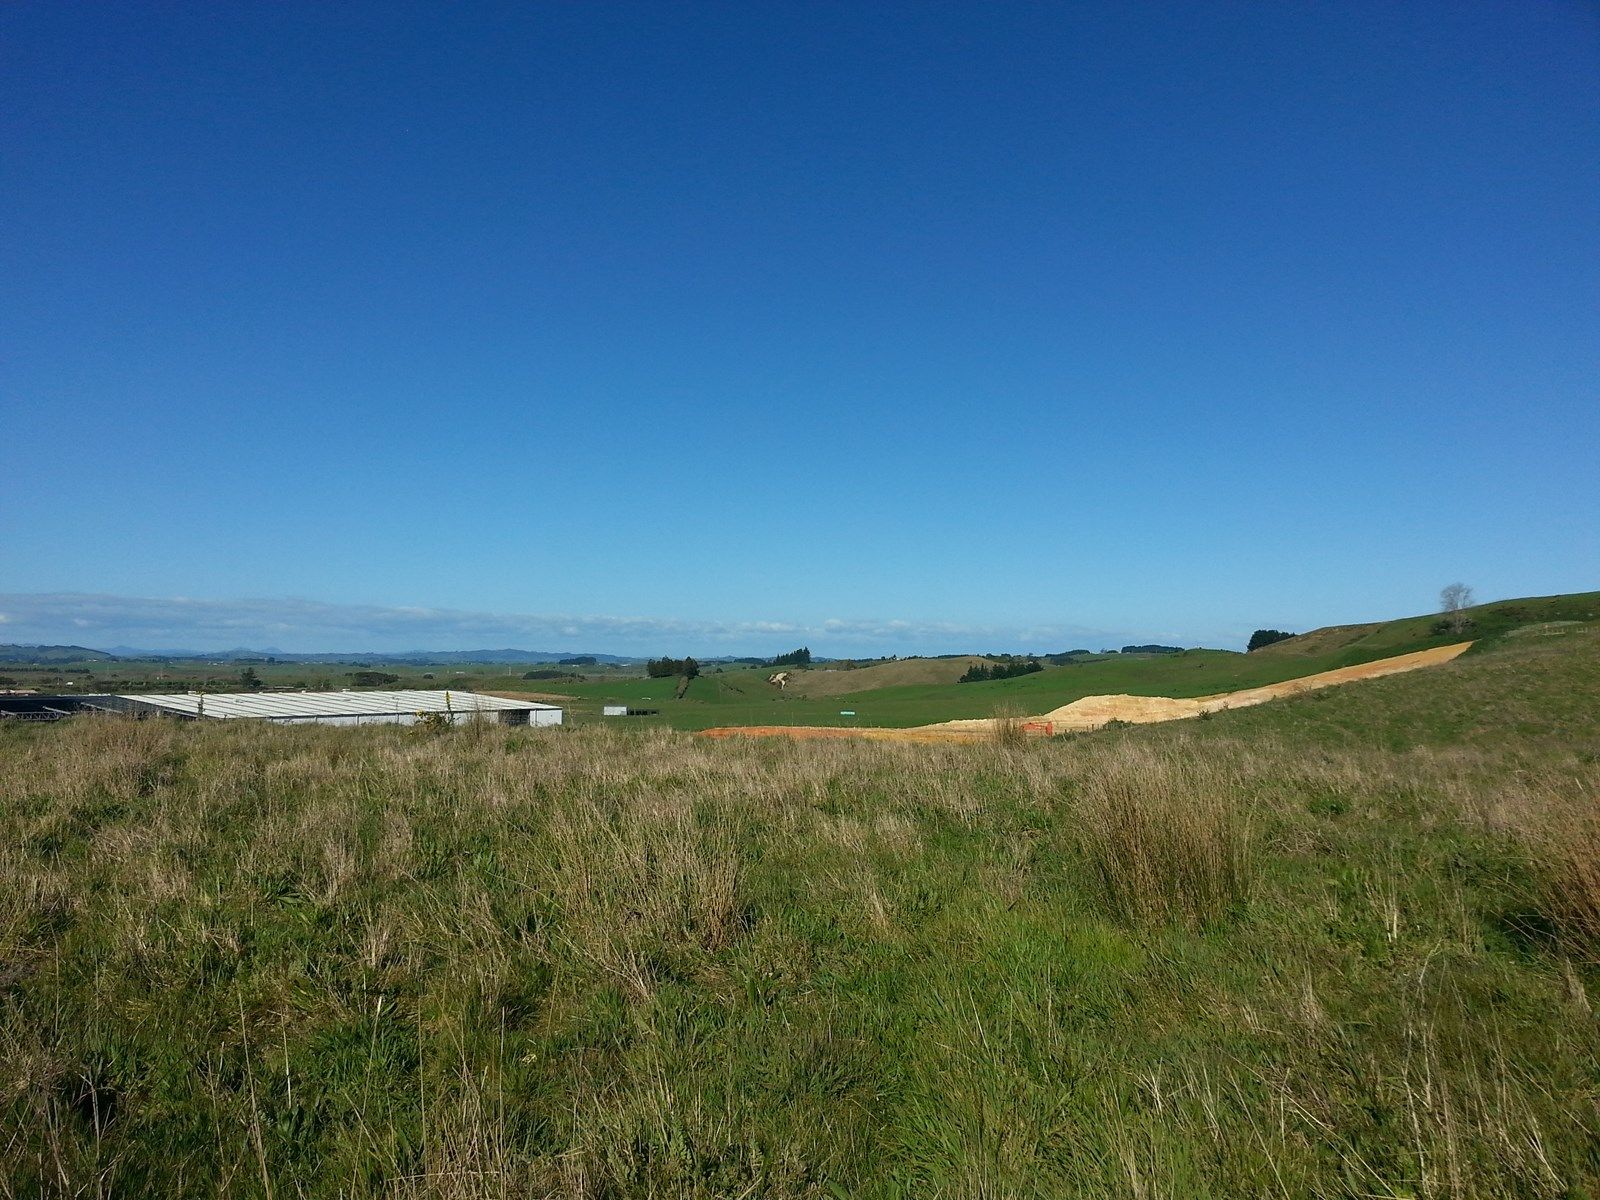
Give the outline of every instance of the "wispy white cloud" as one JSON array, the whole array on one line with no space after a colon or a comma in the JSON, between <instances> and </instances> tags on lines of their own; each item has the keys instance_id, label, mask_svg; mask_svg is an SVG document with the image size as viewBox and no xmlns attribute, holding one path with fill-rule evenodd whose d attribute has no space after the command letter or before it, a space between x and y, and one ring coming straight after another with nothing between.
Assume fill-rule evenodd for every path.
<instances>
[{"instance_id":1,"label":"wispy white cloud","mask_svg":"<svg viewBox=\"0 0 1600 1200\"><path fill-rule=\"evenodd\" d=\"M904 619L744 620L722 621L639 616L548 614L499 614L430 607L335 604L303 599L201 599L189 597L135 597L76 593L3 594L7 641L169 649L222 650L244 647L306 652L488 649L495 648L632 653L770 653L804 643L820 654L949 652L963 650L1056 650L1081 646L1095 648L1163 636L1149 632L1110 630L1065 623L990 625Z\"/></svg>"}]
</instances>

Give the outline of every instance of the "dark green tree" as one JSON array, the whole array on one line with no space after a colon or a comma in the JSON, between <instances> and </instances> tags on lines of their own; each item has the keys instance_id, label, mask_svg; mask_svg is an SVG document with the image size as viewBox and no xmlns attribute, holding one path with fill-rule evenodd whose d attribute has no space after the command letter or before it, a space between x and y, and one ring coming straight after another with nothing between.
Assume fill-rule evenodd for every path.
<instances>
[{"instance_id":1,"label":"dark green tree","mask_svg":"<svg viewBox=\"0 0 1600 1200\"><path fill-rule=\"evenodd\" d=\"M1254 651L1265 646L1297 636L1293 633L1272 629L1258 629L1252 635L1247 645L1247 651Z\"/></svg>"}]
</instances>

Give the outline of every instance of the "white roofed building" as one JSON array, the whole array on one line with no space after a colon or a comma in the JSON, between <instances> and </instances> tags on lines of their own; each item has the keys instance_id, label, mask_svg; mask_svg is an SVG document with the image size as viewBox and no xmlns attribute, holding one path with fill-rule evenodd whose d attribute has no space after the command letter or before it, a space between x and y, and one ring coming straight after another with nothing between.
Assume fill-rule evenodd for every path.
<instances>
[{"instance_id":1,"label":"white roofed building","mask_svg":"<svg viewBox=\"0 0 1600 1200\"><path fill-rule=\"evenodd\" d=\"M465 692L433 690L281 692L140 694L95 698L115 703L101 706L138 716L164 715L183 719L259 719L281 724L365 725L370 724L414 725L427 714L443 714L455 725L481 720L512 726L546 726L563 724L563 708L552 705Z\"/></svg>"}]
</instances>

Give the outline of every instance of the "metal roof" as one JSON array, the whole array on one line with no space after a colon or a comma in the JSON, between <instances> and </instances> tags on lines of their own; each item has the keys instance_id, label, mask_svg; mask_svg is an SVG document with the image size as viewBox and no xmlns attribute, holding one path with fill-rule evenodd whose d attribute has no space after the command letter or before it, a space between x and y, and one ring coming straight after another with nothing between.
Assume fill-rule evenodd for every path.
<instances>
[{"instance_id":1,"label":"metal roof","mask_svg":"<svg viewBox=\"0 0 1600 1200\"><path fill-rule=\"evenodd\" d=\"M90 694L76 695L26 694L28 695L0 696L0 716L44 718L70 715L80 711L101 709L116 698L110 696Z\"/></svg>"},{"instance_id":2,"label":"metal roof","mask_svg":"<svg viewBox=\"0 0 1600 1200\"><path fill-rule=\"evenodd\" d=\"M206 718L277 718L335 716L373 716L430 712L470 712L546 710L559 712L559 706L464 692L437 690L384 691L205 693L203 713ZM191 716L200 716L200 693L130 694L119 698Z\"/></svg>"}]
</instances>

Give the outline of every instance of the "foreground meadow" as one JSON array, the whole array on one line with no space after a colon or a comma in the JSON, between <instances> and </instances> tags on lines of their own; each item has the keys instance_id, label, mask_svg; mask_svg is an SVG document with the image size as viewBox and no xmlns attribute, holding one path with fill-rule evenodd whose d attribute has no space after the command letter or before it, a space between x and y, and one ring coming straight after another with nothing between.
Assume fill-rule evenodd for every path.
<instances>
[{"instance_id":1,"label":"foreground meadow","mask_svg":"<svg viewBox=\"0 0 1600 1200\"><path fill-rule=\"evenodd\" d=\"M670 731L334 730L88 720L0 733L0 1195L469 1197L1584 1196L1600 1189L1600 1049L1590 1000L1600 993L1600 653L1588 633L1476 655L1440 669L1179 725L972 747L708 742Z\"/></svg>"}]
</instances>

